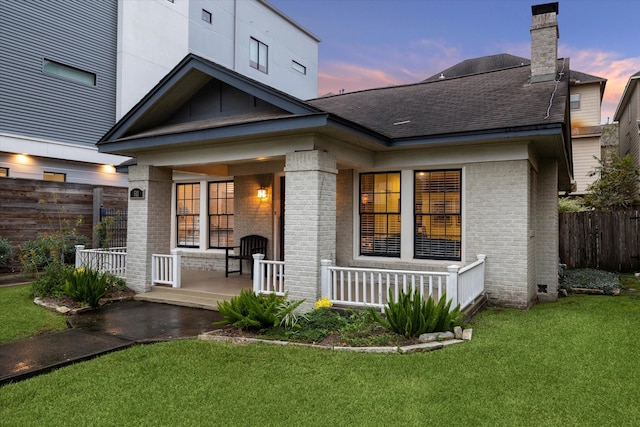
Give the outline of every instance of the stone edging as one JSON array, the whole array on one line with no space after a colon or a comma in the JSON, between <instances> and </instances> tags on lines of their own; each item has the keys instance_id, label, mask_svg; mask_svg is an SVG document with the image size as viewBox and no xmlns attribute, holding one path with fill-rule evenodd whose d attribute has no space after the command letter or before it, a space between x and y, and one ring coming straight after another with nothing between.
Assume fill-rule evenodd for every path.
<instances>
[{"instance_id":1,"label":"stone edging","mask_svg":"<svg viewBox=\"0 0 640 427\"><path fill-rule=\"evenodd\" d=\"M37 297L34 299L34 303L50 310L55 311L62 314L69 315L73 315L88 311L96 309L94 307L88 306L72 309L67 307L45 302L41 298ZM109 303L130 300L134 298L130 296L126 297L106 298L101 298L99 301L99 307Z\"/></svg>"},{"instance_id":2,"label":"stone edging","mask_svg":"<svg viewBox=\"0 0 640 427\"><path fill-rule=\"evenodd\" d=\"M436 350L450 345L462 343L471 340L472 336L472 329L463 329L459 327L455 327L455 332L439 332L420 335L421 343L407 346L369 347L326 346L314 344L307 344L276 340L268 340L256 338L238 337L216 335L216 330L198 335L198 339L239 344L248 344L261 343L277 345L291 345L317 348L338 351L345 351L369 353L391 353L408 354Z\"/></svg>"}]
</instances>

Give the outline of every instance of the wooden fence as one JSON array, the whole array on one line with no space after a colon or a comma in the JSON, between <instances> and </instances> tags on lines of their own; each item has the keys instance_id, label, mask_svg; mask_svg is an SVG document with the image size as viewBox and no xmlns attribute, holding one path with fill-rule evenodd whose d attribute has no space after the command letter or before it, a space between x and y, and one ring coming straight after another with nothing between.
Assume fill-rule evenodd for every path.
<instances>
[{"instance_id":1,"label":"wooden fence","mask_svg":"<svg viewBox=\"0 0 640 427\"><path fill-rule=\"evenodd\" d=\"M559 239L560 261L570 268L595 268L609 271L622 272L635 272L640 271L640 210L629 210L627 211L601 212L592 211L575 213L564 213L559 215Z\"/></svg>"},{"instance_id":2,"label":"wooden fence","mask_svg":"<svg viewBox=\"0 0 640 427\"><path fill-rule=\"evenodd\" d=\"M75 227L77 219L81 218L82 222L76 228L78 232L88 237L90 243L92 237L94 224L99 221L99 206L127 210L128 192L126 188L59 182L13 178L0 178L0 236L8 239L14 247L18 247L27 241L34 240L41 234L59 230L61 222L67 222Z\"/></svg>"}]
</instances>

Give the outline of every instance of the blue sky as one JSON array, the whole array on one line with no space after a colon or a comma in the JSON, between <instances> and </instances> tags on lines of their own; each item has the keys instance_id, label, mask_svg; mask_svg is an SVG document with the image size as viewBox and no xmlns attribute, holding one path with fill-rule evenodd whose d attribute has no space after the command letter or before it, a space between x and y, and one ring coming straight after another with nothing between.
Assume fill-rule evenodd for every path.
<instances>
[{"instance_id":1,"label":"blue sky","mask_svg":"<svg viewBox=\"0 0 640 427\"><path fill-rule=\"evenodd\" d=\"M269 0L270 3L320 38L319 69L319 95L343 89L347 92L369 88L419 81L465 59L501 53L507 53L530 58L530 44L531 6L546 1L522 0ZM602 110L602 123L612 117L623 90L630 76L640 70L640 0L565 0L559 2L559 56L571 58L571 68L608 79Z\"/></svg>"}]
</instances>

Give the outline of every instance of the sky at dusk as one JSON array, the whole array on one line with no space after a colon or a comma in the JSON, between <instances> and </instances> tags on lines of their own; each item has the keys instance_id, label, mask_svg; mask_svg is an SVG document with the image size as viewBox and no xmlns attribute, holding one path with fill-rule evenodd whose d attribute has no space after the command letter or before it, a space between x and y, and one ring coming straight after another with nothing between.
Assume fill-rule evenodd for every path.
<instances>
[{"instance_id":1,"label":"sky at dusk","mask_svg":"<svg viewBox=\"0 0 640 427\"><path fill-rule=\"evenodd\" d=\"M271 4L321 39L319 50L319 95L344 90L348 92L376 87L417 82L466 59L503 53L530 58L530 42L531 6L548 2L530 0L270 0ZM606 78L607 82L602 108L602 124L611 121L623 90L630 76L640 70L640 0L565 0L559 2L559 57L569 57L571 69Z\"/></svg>"}]
</instances>

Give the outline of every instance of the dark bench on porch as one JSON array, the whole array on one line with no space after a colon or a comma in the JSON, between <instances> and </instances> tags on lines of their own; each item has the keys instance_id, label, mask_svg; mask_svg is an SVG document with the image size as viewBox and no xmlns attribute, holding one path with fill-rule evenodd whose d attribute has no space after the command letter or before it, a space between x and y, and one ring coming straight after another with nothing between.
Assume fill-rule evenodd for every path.
<instances>
[{"instance_id":1,"label":"dark bench on porch","mask_svg":"<svg viewBox=\"0 0 640 427\"><path fill-rule=\"evenodd\" d=\"M228 277L228 273L240 273L242 276L243 266L243 261L246 260L250 261L251 269L251 277L253 280L253 272L254 264L253 255L258 253L263 254L266 256L267 250L268 239L262 236L256 235L248 235L240 239L240 245L226 248L225 263L225 277ZM229 259L235 259L239 260L239 270L229 270ZM235 254L229 254L232 249Z\"/></svg>"}]
</instances>

